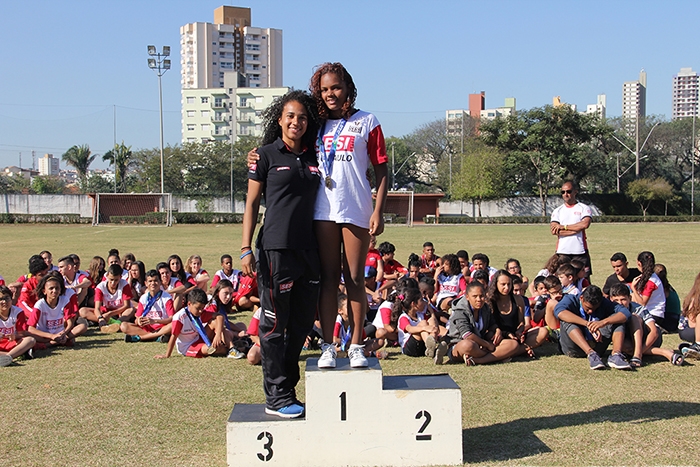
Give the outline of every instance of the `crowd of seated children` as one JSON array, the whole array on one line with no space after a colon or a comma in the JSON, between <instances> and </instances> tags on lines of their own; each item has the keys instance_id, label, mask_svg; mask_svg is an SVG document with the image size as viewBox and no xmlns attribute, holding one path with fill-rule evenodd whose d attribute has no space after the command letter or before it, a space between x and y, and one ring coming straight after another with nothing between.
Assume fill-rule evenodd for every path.
<instances>
[{"instance_id":1,"label":"crowd of seated children","mask_svg":"<svg viewBox=\"0 0 700 467\"><path fill-rule=\"evenodd\" d=\"M343 353L347 353L350 343L351 333L351 324L348 313L347 306L347 295L343 294L338 294L338 313L334 327L333 336L333 344L335 345L337 354ZM363 349L365 357L377 356L379 359L387 357L387 351L380 351L386 342L381 338L374 338L368 337L365 330L363 328Z\"/></svg>"},{"instance_id":2,"label":"crowd of seated children","mask_svg":"<svg viewBox=\"0 0 700 467\"><path fill-rule=\"evenodd\" d=\"M614 272L606 279L603 290L591 284L584 265L563 255L553 255L532 282L527 279L517 258L507 258L504 270L492 269L488 255L475 253L470 261L465 249L438 257L432 242L424 242L421 256L412 253L405 269L395 258L395 246L383 241L377 249L371 248L367 256L366 283L370 311L365 327L365 355L385 355L384 345L397 345L406 356L428 356L436 362L461 362L471 365L504 361L521 354L535 357L535 349L548 341L556 343L563 354L588 358L591 369L604 368L604 352L613 344L606 365L616 369L640 368L646 355L661 357L679 366L688 358L700 358L700 333L695 325L700 308L700 275L681 307L678 295L669 282L667 271L648 250L637 255L637 268L629 268L625 254L617 252L609 259ZM231 312L258 308L256 277L243 276L234 268L232 255L221 256L221 269L211 276L202 266L201 256L191 254L184 265L179 255L173 255L150 271L129 252L121 260L117 249L111 249L106 260L94 255L86 271L81 271L78 255L62 255L55 266L50 251L29 257L28 272L6 287L0 285L0 367L22 354L31 359L33 350L56 345L72 346L93 322L105 333L122 331L127 342L167 340L169 351L159 357L170 356L174 350L189 356L219 355L247 359L252 365L260 362L255 313L250 326L228 320ZM334 342L342 351L343 339L351 334L341 294ZM662 348L663 334L677 330L685 342L678 350Z\"/></svg>"}]
</instances>

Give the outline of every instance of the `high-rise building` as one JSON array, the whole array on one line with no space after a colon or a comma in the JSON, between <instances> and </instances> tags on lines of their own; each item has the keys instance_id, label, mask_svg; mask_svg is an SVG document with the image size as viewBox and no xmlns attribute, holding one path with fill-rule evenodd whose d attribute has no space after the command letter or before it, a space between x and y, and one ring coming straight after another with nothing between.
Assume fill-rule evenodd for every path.
<instances>
[{"instance_id":1,"label":"high-rise building","mask_svg":"<svg viewBox=\"0 0 700 467\"><path fill-rule=\"evenodd\" d=\"M58 158L54 158L53 154L46 154L41 158L39 160L39 174L42 176L55 176L59 175L60 170L59 163L60 162Z\"/></svg>"},{"instance_id":2,"label":"high-rise building","mask_svg":"<svg viewBox=\"0 0 700 467\"><path fill-rule=\"evenodd\" d=\"M186 24L180 28L181 40L181 89L224 88L224 74L228 72L238 72L238 87L282 87L283 69L282 29L251 27L251 8L221 6L214 11L214 23L195 22Z\"/></svg>"},{"instance_id":3,"label":"high-rise building","mask_svg":"<svg viewBox=\"0 0 700 467\"><path fill-rule=\"evenodd\" d=\"M677 119L690 117L699 115L698 111L699 95L698 91L699 81L699 75L690 68L681 68L680 72L673 77L672 119Z\"/></svg>"},{"instance_id":4,"label":"high-rise building","mask_svg":"<svg viewBox=\"0 0 700 467\"><path fill-rule=\"evenodd\" d=\"M182 89L182 143L203 143L215 141L236 141L242 135L262 136L262 111L269 106L275 98L283 95L288 91L288 87L237 87L238 74L234 72L226 72L224 79L225 87L221 88L187 89Z\"/></svg>"},{"instance_id":5,"label":"high-rise building","mask_svg":"<svg viewBox=\"0 0 700 467\"><path fill-rule=\"evenodd\" d=\"M597 100L596 104L587 104L586 114L596 114L603 121L606 117L606 94L601 94L597 96Z\"/></svg>"},{"instance_id":6,"label":"high-rise building","mask_svg":"<svg viewBox=\"0 0 700 467\"><path fill-rule=\"evenodd\" d=\"M637 117L644 118L646 115L646 96L647 78L646 73L642 68L638 81L629 81L623 83L622 96L622 117L631 123L635 121Z\"/></svg>"}]
</instances>

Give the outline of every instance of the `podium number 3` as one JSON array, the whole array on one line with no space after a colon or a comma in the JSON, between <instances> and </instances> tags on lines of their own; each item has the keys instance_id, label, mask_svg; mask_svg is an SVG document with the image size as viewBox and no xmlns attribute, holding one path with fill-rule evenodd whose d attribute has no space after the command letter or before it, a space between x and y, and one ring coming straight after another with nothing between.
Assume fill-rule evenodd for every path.
<instances>
[{"instance_id":1,"label":"podium number 3","mask_svg":"<svg viewBox=\"0 0 700 467\"><path fill-rule=\"evenodd\" d=\"M425 417L425 420L418 431L416 438L417 441L428 441L432 439L432 435L428 434L423 434L423 433L430 423L432 418L428 411L421 411L416 414L415 418L418 420Z\"/></svg>"},{"instance_id":2,"label":"podium number 3","mask_svg":"<svg viewBox=\"0 0 700 467\"><path fill-rule=\"evenodd\" d=\"M257 453L257 457L262 461L266 462L270 460L273 456L273 451L271 447L273 443L273 437L271 433L267 432L262 432L258 435L257 440L259 441L266 437L267 441L262 447L266 450L266 454Z\"/></svg>"}]
</instances>

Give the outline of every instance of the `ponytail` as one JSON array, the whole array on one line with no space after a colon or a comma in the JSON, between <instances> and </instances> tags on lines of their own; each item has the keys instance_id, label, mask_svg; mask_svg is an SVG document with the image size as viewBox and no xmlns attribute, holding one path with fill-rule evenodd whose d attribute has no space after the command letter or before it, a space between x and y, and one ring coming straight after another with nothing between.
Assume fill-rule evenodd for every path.
<instances>
[{"instance_id":1,"label":"ponytail","mask_svg":"<svg viewBox=\"0 0 700 467\"><path fill-rule=\"evenodd\" d=\"M641 279L637 283L635 289L641 294L650 278L654 272L655 262L654 254L648 251L644 251L638 254L637 261L642 265L642 270L640 275Z\"/></svg>"},{"instance_id":2,"label":"ponytail","mask_svg":"<svg viewBox=\"0 0 700 467\"><path fill-rule=\"evenodd\" d=\"M399 318L402 313L408 311L411 307L412 304L420 300L422 296L418 288L407 288L399 292L398 292L393 303L391 314L390 323L392 326L396 326Z\"/></svg>"}]
</instances>

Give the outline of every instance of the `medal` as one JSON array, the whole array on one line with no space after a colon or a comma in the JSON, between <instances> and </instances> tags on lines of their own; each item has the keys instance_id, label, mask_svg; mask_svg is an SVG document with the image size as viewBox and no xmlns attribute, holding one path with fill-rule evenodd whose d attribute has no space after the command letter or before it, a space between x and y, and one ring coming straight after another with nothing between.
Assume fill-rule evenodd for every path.
<instances>
[{"instance_id":1,"label":"medal","mask_svg":"<svg viewBox=\"0 0 700 467\"><path fill-rule=\"evenodd\" d=\"M331 180L332 167L335 155L338 139L346 123L346 119L341 119L336 129L331 146L330 151L326 153L324 140L323 138L325 134L326 126L326 121L320 131L318 144L319 158L322 163L326 175L325 178L325 184L328 189L332 189L332 178Z\"/></svg>"}]
</instances>

